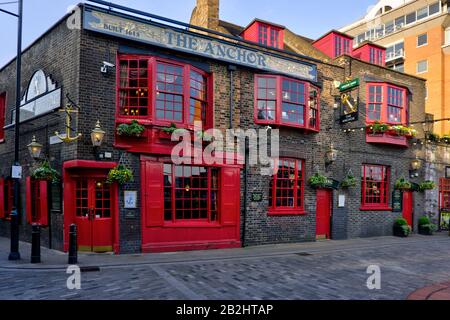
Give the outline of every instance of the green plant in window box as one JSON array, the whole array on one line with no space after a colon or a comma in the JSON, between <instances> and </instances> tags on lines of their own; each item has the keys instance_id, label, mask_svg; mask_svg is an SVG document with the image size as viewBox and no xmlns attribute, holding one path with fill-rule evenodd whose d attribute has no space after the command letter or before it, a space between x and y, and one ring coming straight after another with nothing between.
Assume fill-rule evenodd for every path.
<instances>
[{"instance_id":1,"label":"green plant in window box","mask_svg":"<svg viewBox=\"0 0 450 320\"><path fill-rule=\"evenodd\" d=\"M396 126L392 126L390 129L395 135L400 136L404 136L410 138L411 138L417 135L417 131L414 129L406 126L400 125L394 125Z\"/></svg>"},{"instance_id":2,"label":"green plant in window box","mask_svg":"<svg viewBox=\"0 0 450 320\"><path fill-rule=\"evenodd\" d=\"M388 125L383 123L375 122L367 127L369 132L375 134L379 134L386 133L388 130L389 132L390 126Z\"/></svg>"},{"instance_id":3,"label":"green plant in window box","mask_svg":"<svg viewBox=\"0 0 450 320\"><path fill-rule=\"evenodd\" d=\"M411 234L412 230L412 229L408 224L406 220L402 218L398 218L400 219L395 220L393 230L394 236L401 237L407 237Z\"/></svg>"},{"instance_id":4,"label":"green plant in window box","mask_svg":"<svg viewBox=\"0 0 450 320\"><path fill-rule=\"evenodd\" d=\"M436 184L432 181L427 180L419 184L419 191L423 192L427 190L434 190L436 188Z\"/></svg>"},{"instance_id":5,"label":"green plant in window box","mask_svg":"<svg viewBox=\"0 0 450 320\"><path fill-rule=\"evenodd\" d=\"M431 223L431 221L429 217L425 215L425 216L420 217L418 223L419 227L418 228L419 234L424 235L433 235L433 233L437 230L437 226L436 225Z\"/></svg>"},{"instance_id":6,"label":"green plant in window box","mask_svg":"<svg viewBox=\"0 0 450 320\"><path fill-rule=\"evenodd\" d=\"M412 189L412 183L404 178L401 178L397 180L395 184L395 188L398 190L403 190L408 191Z\"/></svg>"},{"instance_id":7,"label":"green plant in window box","mask_svg":"<svg viewBox=\"0 0 450 320\"><path fill-rule=\"evenodd\" d=\"M175 123L170 123L172 124L168 127L165 127L161 129L163 132L171 135L172 134L177 130L178 130L178 129Z\"/></svg>"},{"instance_id":8,"label":"green plant in window box","mask_svg":"<svg viewBox=\"0 0 450 320\"><path fill-rule=\"evenodd\" d=\"M119 136L136 137L141 137L142 133L146 130L144 126L139 124L137 120L132 120L131 124L122 124L117 127L117 133Z\"/></svg>"},{"instance_id":9,"label":"green plant in window box","mask_svg":"<svg viewBox=\"0 0 450 320\"><path fill-rule=\"evenodd\" d=\"M50 164L46 159L41 165L32 171L31 176L33 179L38 180L45 180L50 181L55 184L59 182L60 180L60 175L55 169L51 168Z\"/></svg>"},{"instance_id":10,"label":"green plant in window box","mask_svg":"<svg viewBox=\"0 0 450 320\"><path fill-rule=\"evenodd\" d=\"M125 165L119 164L119 165L111 169L108 174L107 181L108 185L116 182L121 185L134 181L133 172L132 170L127 168Z\"/></svg>"},{"instance_id":11,"label":"green plant in window box","mask_svg":"<svg viewBox=\"0 0 450 320\"><path fill-rule=\"evenodd\" d=\"M355 187L357 186L357 182L356 178L352 175L349 175L343 179L340 185L341 187L346 189Z\"/></svg>"},{"instance_id":12,"label":"green plant in window box","mask_svg":"<svg viewBox=\"0 0 450 320\"><path fill-rule=\"evenodd\" d=\"M308 180L308 184L309 183L311 187L316 188L323 188L327 186L329 181L329 180L326 176L319 174L321 173L316 173Z\"/></svg>"}]
</instances>

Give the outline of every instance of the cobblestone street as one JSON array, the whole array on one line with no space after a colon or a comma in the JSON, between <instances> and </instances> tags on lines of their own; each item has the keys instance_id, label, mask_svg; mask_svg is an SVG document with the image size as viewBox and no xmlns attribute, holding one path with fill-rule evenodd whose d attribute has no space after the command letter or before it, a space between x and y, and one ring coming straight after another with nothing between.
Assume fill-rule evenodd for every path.
<instances>
[{"instance_id":1,"label":"cobblestone street","mask_svg":"<svg viewBox=\"0 0 450 320\"><path fill-rule=\"evenodd\" d=\"M81 290L69 290L66 286L68 275L64 265L31 265L23 252L23 263L14 265L6 260L7 251L1 250L0 271L0 299L206 299L395 299L406 299L414 290L437 283L449 282L450 276L450 238L444 234L432 237L414 236L407 239L400 239L392 237L271 246L251 248L202 252L190 252L167 254L124 256L81 255L80 260L84 261L84 265L99 266L99 272L83 272L81 276ZM369 276L366 272L368 265L378 265L381 269L381 290L369 290L365 284ZM50 251L43 254L43 259L50 260L54 254L59 259L66 259L65 255ZM3 250L8 239L2 238ZM27 251L27 245L22 245L23 250Z\"/></svg>"}]
</instances>

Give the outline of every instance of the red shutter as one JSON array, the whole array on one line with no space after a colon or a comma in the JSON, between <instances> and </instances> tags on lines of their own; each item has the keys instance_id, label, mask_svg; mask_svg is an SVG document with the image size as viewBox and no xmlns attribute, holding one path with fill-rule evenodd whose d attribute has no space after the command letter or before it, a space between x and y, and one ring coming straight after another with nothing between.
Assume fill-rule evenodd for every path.
<instances>
[{"instance_id":1,"label":"red shutter","mask_svg":"<svg viewBox=\"0 0 450 320\"><path fill-rule=\"evenodd\" d=\"M4 190L5 190L4 185L4 179L2 178L0 178L0 219L6 218L5 217L5 209L4 211L5 205L4 206L5 201L5 197Z\"/></svg>"},{"instance_id":2,"label":"red shutter","mask_svg":"<svg viewBox=\"0 0 450 320\"><path fill-rule=\"evenodd\" d=\"M222 168L221 183L221 195L220 199L221 203L220 205L221 211L221 219L222 225L235 225L238 223L240 214L240 168Z\"/></svg>"},{"instance_id":3,"label":"red shutter","mask_svg":"<svg viewBox=\"0 0 450 320\"><path fill-rule=\"evenodd\" d=\"M39 181L40 187L40 212L41 214L39 223L43 226L48 226L48 213L49 215L48 208L48 182L46 181Z\"/></svg>"},{"instance_id":4,"label":"red shutter","mask_svg":"<svg viewBox=\"0 0 450 320\"><path fill-rule=\"evenodd\" d=\"M27 222L30 224L32 224L32 194L31 181L31 177L27 177L26 180L26 214Z\"/></svg>"},{"instance_id":5,"label":"red shutter","mask_svg":"<svg viewBox=\"0 0 450 320\"><path fill-rule=\"evenodd\" d=\"M163 226L164 222L164 186L163 167L163 163L147 161L145 165L145 170L143 179L144 185L144 205L146 225L148 227L152 227Z\"/></svg>"}]
</instances>

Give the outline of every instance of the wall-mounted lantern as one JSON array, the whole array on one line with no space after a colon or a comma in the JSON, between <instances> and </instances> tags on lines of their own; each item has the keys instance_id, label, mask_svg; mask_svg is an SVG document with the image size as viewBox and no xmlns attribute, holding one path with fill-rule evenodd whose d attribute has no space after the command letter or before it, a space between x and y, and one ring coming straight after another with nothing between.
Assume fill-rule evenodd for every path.
<instances>
[{"instance_id":1,"label":"wall-mounted lantern","mask_svg":"<svg viewBox=\"0 0 450 320\"><path fill-rule=\"evenodd\" d=\"M99 147L102 145L105 135L105 130L104 132L101 128L100 121L98 120L95 127L91 132L91 140L94 147Z\"/></svg>"},{"instance_id":2,"label":"wall-mounted lantern","mask_svg":"<svg viewBox=\"0 0 450 320\"><path fill-rule=\"evenodd\" d=\"M412 159L410 166L410 177L413 178L418 178L419 176L419 171L422 167L422 161L417 158L413 160Z\"/></svg>"},{"instance_id":3,"label":"wall-mounted lantern","mask_svg":"<svg viewBox=\"0 0 450 320\"><path fill-rule=\"evenodd\" d=\"M337 159L338 155L338 151L335 149L334 148L332 144L327 152L326 151L325 160L327 165L334 163Z\"/></svg>"},{"instance_id":4,"label":"wall-mounted lantern","mask_svg":"<svg viewBox=\"0 0 450 320\"><path fill-rule=\"evenodd\" d=\"M43 148L43 145L37 142L35 135L34 137L33 135L32 142L27 146L30 154L33 159L39 159Z\"/></svg>"}]
</instances>

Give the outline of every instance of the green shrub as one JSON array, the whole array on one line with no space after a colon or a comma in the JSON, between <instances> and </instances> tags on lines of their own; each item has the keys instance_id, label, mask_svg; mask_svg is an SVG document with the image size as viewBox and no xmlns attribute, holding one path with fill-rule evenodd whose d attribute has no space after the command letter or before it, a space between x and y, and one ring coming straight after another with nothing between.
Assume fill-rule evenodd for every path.
<instances>
[{"instance_id":1,"label":"green shrub","mask_svg":"<svg viewBox=\"0 0 450 320\"><path fill-rule=\"evenodd\" d=\"M407 221L403 218L399 218L395 220L394 225L397 226L405 226L405 225L407 226L408 225Z\"/></svg>"},{"instance_id":2,"label":"green shrub","mask_svg":"<svg viewBox=\"0 0 450 320\"><path fill-rule=\"evenodd\" d=\"M341 183L341 187L344 188L351 188L356 186L357 185L357 181L355 177L351 175L348 175Z\"/></svg>"},{"instance_id":3,"label":"green shrub","mask_svg":"<svg viewBox=\"0 0 450 320\"><path fill-rule=\"evenodd\" d=\"M418 222L419 226L429 225L431 222L428 216L423 216L421 217L420 217Z\"/></svg>"},{"instance_id":4,"label":"green shrub","mask_svg":"<svg viewBox=\"0 0 450 320\"><path fill-rule=\"evenodd\" d=\"M317 173L311 177L308 182L312 187L317 188L323 187L328 184L328 179L327 177L320 174L321 173Z\"/></svg>"},{"instance_id":5,"label":"green shrub","mask_svg":"<svg viewBox=\"0 0 450 320\"><path fill-rule=\"evenodd\" d=\"M436 188L435 182L427 180L419 184L419 190L423 192L424 191L428 190L432 190Z\"/></svg>"},{"instance_id":6,"label":"green shrub","mask_svg":"<svg viewBox=\"0 0 450 320\"><path fill-rule=\"evenodd\" d=\"M397 180L395 184L395 188L399 190L411 190L412 188L412 183L404 178L401 178Z\"/></svg>"}]
</instances>

